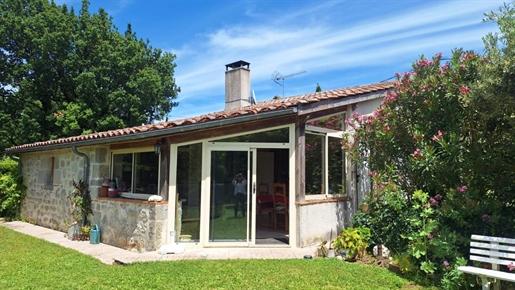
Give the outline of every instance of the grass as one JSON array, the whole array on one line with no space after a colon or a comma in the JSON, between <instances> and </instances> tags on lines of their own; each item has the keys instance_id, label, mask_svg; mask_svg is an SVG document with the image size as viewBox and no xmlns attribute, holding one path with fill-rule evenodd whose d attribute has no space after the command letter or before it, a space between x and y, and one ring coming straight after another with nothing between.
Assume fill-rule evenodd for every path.
<instances>
[{"instance_id":1,"label":"grass","mask_svg":"<svg viewBox=\"0 0 515 290\"><path fill-rule=\"evenodd\" d=\"M0 289L232 289L236 288L255 289L437 289L422 287L387 270L357 263L349 263L334 259L256 260L191 260L185 261L137 263L126 266L105 265L89 256L0 226Z\"/></svg>"}]
</instances>

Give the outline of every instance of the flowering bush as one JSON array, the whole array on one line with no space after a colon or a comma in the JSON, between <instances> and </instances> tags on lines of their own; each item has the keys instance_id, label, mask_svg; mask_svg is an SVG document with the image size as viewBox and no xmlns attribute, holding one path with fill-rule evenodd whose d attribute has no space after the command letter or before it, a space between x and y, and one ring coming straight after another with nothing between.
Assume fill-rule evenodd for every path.
<instances>
[{"instance_id":1,"label":"flowering bush","mask_svg":"<svg viewBox=\"0 0 515 290\"><path fill-rule=\"evenodd\" d=\"M384 244L397 255L407 257L421 273L435 275L440 278L442 287L451 288L464 284L463 278L457 270L457 266L465 263L470 235L515 236L515 147L515 82L515 72L510 65L515 62L515 27L513 2L496 13L487 14L487 19L499 22L501 34L486 36L487 56L481 56L471 51L455 50L445 64L440 53L429 59L422 57L412 65L413 71L398 74L394 90L387 92L380 107L372 115L364 116L355 114L344 122L355 132L343 136L342 147L354 162L369 164L373 189L367 195L369 211L355 216L354 225L371 227L371 241Z\"/></svg>"}]
</instances>

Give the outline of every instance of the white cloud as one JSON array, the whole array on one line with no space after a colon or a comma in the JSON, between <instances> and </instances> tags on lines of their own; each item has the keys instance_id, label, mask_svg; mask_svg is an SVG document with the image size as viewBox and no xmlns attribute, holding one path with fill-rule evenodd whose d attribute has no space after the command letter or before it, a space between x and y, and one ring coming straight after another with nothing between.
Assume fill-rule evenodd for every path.
<instances>
[{"instance_id":1,"label":"white cloud","mask_svg":"<svg viewBox=\"0 0 515 290\"><path fill-rule=\"evenodd\" d=\"M390 11L383 17L375 12L375 17L364 10L359 23L354 22L344 25L341 20L354 2L328 1L320 5L294 11L284 11L284 17L266 21L254 21L265 13L251 9L247 11L253 18L252 24L242 24L232 27L222 27L200 37L197 44L188 44L187 53L178 52L177 82L182 88L181 99L186 103L195 100L200 100L209 96L219 96L223 103L224 85L224 64L242 59L251 63L252 88L268 88L267 94L282 91L271 82L271 73L277 70L285 75L306 69L312 79L323 73L334 72L349 73L349 70L365 67L379 67L391 65L401 62L408 64L422 54L430 56L438 51L449 55L451 49L458 47L470 48L481 44L481 37L496 28L493 24L480 24L483 16L483 12L494 10L501 5L502 1L453 1L439 2L418 10ZM299 88L312 88L311 83L297 86ZM298 76L299 80L306 80L308 76ZM339 86L329 85L332 89Z\"/></svg>"}]
</instances>

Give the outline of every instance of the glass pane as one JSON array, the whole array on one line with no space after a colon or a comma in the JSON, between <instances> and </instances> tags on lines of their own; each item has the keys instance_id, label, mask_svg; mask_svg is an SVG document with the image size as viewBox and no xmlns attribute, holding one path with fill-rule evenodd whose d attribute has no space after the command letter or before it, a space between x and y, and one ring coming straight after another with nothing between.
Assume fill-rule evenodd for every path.
<instances>
[{"instance_id":1,"label":"glass pane","mask_svg":"<svg viewBox=\"0 0 515 290\"><path fill-rule=\"evenodd\" d=\"M338 131L343 131L343 126L344 114L339 114L341 115L336 115L329 117L316 120L308 122L305 124L308 125L318 127L335 130Z\"/></svg>"},{"instance_id":2,"label":"glass pane","mask_svg":"<svg viewBox=\"0 0 515 290\"><path fill-rule=\"evenodd\" d=\"M145 152L141 153L134 153L134 188L132 192L134 193L157 194L158 180L158 170L159 156L152 152Z\"/></svg>"},{"instance_id":3,"label":"glass pane","mask_svg":"<svg viewBox=\"0 0 515 290\"><path fill-rule=\"evenodd\" d=\"M329 175L329 194L345 194L345 171L344 152L341 148L341 139L339 138L329 137L328 151L329 155L328 173Z\"/></svg>"},{"instance_id":4,"label":"glass pane","mask_svg":"<svg viewBox=\"0 0 515 290\"><path fill-rule=\"evenodd\" d=\"M282 128L278 129L264 132L249 134L238 136L222 139L217 140L214 142L246 142L269 143L289 143L289 128Z\"/></svg>"},{"instance_id":5,"label":"glass pane","mask_svg":"<svg viewBox=\"0 0 515 290\"><path fill-rule=\"evenodd\" d=\"M322 183L323 185L323 149L322 151L324 137L319 135L310 134L306 134L305 141L305 172L306 180L305 187L306 185L305 191L307 195L312 194L322 194L323 192Z\"/></svg>"},{"instance_id":6,"label":"glass pane","mask_svg":"<svg viewBox=\"0 0 515 290\"><path fill-rule=\"evenodd\" d=\"M210 218L209 241L228 241L247 242L247 235L246 212L248 203L247 184L247 178L245 175L247 171L248 159L248 151L213 151L211 155Z\"/></svg>"},{"instance_id":7,"label":"glass pane","mask_svg":"<svg viewBox=\"0 0 515 290\"><path fill-rule=\"evenodd\" d=\"M202 147L201 143L178 147L177 162L177 193L179 200L178 226L176 230L180 241L199 241L200 223L201 186Z\"/></svg>"},{"instance_id":8,"label":"glass pane","mask_svg":"<svg viewBox=\"0 0 515 290\"><path fill-rule=\"evenodd\" d=\"M128 153L126 154L113 154L113 177L112 181L114 181L116 189L125 192L131 192L132 183L132 179L133 153Z\"/></svg>"}]
</instances>

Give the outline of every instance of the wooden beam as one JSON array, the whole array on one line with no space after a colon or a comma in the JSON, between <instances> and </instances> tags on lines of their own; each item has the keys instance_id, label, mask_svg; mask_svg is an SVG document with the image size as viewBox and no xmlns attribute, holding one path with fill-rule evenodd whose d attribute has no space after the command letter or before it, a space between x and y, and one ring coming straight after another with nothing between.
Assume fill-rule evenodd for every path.
<instances>
[{"instance_id":1,"label":"wooden beam","mask_svg":"<svg viewBox=\"0 0 515 290\"><path fill-rule=\"evenodd\" d=\"M160 161L159 164L160 168L159 173L159 195L163 197L163 200L168 201L169 199L169 179L170 157L170 146L168 142L164 138L161 147Z\"/></svg>"},{"instance_id":2,"label":"wooden beam","mask_svg":"<svg viewBox=\"0 0 515 290\"><path fill-rule=\"evenodd\" d=\"M301 104L299 107L298 114L303 115L312 114L316 112L323 111L335 108L341 108L353 104L375 99L381 98L385 96L387 90L382 90L384 91L379 91L362 95L346 97L341 99L333 100L335 99L328 99L319 101L307 104Z\"/></svg>"},{"instance_id":3,"label":"wooden beam","mask_svg":"<svg viewBox=\"0 0 515 290\"><path fill-rule=\"evenodd\" d=\"M295 201L296 203L305 201L305 137L305 123L308 116L303 116L296 119L295 125L295 174Z\"/></svg>"}]
</instances>

